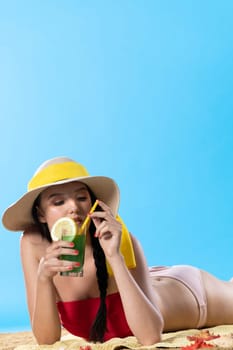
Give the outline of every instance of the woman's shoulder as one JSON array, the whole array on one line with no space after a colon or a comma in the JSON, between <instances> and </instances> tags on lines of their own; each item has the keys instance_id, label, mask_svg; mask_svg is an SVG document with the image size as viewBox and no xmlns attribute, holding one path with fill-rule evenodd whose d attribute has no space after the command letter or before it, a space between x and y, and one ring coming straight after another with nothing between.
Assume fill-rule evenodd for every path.
<instances>
[{"instance_id":1,"label":"woman's shoulder","mask_svg":"<svg viewBox=\"0 0 233 350\"><path fill-rule=\"evenodd\" d=\"M134 250L134 253L137 254L144 254L141 243L140 242L138 239L139 238L136 238L130 231L129 235L130 234L131 239Z\"/></svg>"},{"instance_id":2,"label":"woman's shoulder","mask_svg":"<svg viewBox=\"0 0 233 350\"><path fill-rule=\"evenodd\" d=\"M24 251L29 252L29 251L36 253L37 257L38 255L40 256L48 246L50 243L44 238L42 236L38 228L33 226L25 230L21 236L20 242L21 250L23 253Z\"/></svg>"},{"instance_id":3,"label":"woman's shoulder","mask_svg":"<svg viewBox=\"0 0 233 350\"><path fill-rule=\"evenodd\" d=\"M131 232L130 234L135 260L136 268L131 271L135 271L135 273L139 273L140 275L146 273L147 275L148 271L148 268L144 251L140 242Z\"/></svg>"},{"instance_id":4,"label":"woman's shoulder","mask_svg":"<svg viewBox=\"0 0 233 350\"><path fill-rule=\"evenodd\" d=\"M34 225L29 227L22 233L21 240L22 240L26 242L29 242L33 244L41 244L44 240L39 229L36 225Z\"/></svg>"}]
</instances>

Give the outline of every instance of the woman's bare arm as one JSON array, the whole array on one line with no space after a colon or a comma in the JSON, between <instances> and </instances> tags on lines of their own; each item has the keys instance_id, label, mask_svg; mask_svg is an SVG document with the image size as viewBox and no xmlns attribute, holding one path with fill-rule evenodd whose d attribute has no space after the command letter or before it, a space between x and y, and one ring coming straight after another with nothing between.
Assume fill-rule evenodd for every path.
<instances>
[{"instance_id":1,"label":"woman's bare arm","mask_svg":"<svg viewBox=\"0 0 233 350\"><path fill-rule=\"evenodd\" d=\"M160 341L163 328L163 319L156 303L155 292L152 288L149 277L148 267L142 250L137 240L132 237L137 267L130 272L127 268L121 255L117 255L109 261L113 270L115 279L120 293L127 321L133 333L142 345L149 345Z\"/></svg>"},{"instance_id":2,"label":"woman's bare arm","mask_svg":"<svg viewBox=\"0 0 233 350\"><path fill-rule=\"evenodd\" d=\"M149 272L144 254L137 240L132 237L136 262L137 265L133 274L128 270L123 257L120 251L120 244L122 232L122 224L116 220L112 213L111 209L103 202L99 201L102 211L97 211L93 213L89 214L93 221L96 227L95 237L98 237L101 246L104 251L105 256L111 267L121 298L126 318L129 326L132 332L137 338L141 344L146 345L154 344L160 340L164 324L162 315L156 302L155 295L152 291L152 287L149 280Z\"/></svg>"},{"instance_id":3,"label":"woman's bare arm","mask_svg":"<svg viewBox=\"0 0 233 350\"><path fill-rule=\"evenodd\" d=\"M39 275L39 265L44 262L42 257L45 253L46 248L49 243L42 239L40 235L34 232L30 233L28 232L22 236L20 245L21 251L21 258L24 274L27 298L28 308L33 332L36 339L39 344L51 344L59 340L61 335L61 329L59 317L56 304L56 293L52 277L47 277Z\"/></svg>"}]
</instances>

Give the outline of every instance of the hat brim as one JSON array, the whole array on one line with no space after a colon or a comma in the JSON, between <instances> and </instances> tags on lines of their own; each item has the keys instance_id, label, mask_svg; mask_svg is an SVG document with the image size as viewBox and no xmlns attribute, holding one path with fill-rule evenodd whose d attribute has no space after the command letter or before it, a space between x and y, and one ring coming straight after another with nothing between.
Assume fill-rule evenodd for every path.
<instances>
[{"instance_id":1,"label":"hat brim","mask_svg":"<svg viewBox=\"0 0 233 350\"><path fill-rule=\"evenodd\" d=\"M58 185L76 181L81 182L85 184L89 187L96 197L105 203L110 207L112 211L114 216L116 216L118 211L120 196L119 189L117 185L114 180L108 177L100 176L86 176L75 178L67 179L50 184L44 185L28 192L24 195L16 202L12 204L9 208L7 208L3 215L2 220L3 225L10 231L23 231L31 225L35 224L34 220L32 216L32 210L33 204L36 199L42 191L43 192L46 188Z\"/></svg>"}]
</instances>

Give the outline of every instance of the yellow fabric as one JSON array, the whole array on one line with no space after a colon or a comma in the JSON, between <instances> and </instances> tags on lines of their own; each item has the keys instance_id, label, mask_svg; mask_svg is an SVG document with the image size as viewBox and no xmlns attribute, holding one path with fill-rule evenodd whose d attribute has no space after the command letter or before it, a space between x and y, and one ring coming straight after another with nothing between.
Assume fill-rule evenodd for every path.
<instances>
[{"instance_id":1,"label":"yellow fabric","mask_svg":"<svg viewBox=\"0 0 233 350\"><path fill-rule=\"evenodd\" d=\"M75 162L65 162L63 163L59 163L50 165L40 171L35 175L31 179L28 184L28 191L35 189L42 186L67 179L74 178L89 176L89 174L85 167Z\"/></svg>"},{"instance_id":2,"label":"yellow fabric","mask_svg":"<svg viewBox=\"0 0 233 350\"><path fill-rule=\"evenodd\" d=\"M122 225L122 234L121 239L120 250L124 258L126 264L129 269L134 268L136 267L136 263L135 256L131 239L129 232L126 226L123 221L118 214L116 218ZM112 275L112 271L111 268L107 262L107 268L109 275Z\"/></svg>"}]
</instances>

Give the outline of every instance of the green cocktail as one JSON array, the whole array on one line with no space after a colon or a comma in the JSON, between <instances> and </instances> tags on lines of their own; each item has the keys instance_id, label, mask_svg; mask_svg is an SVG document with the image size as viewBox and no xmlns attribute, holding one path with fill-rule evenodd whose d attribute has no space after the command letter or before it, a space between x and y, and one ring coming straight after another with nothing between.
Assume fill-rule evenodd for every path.
<instances>
[{"instance_id":1,"label":"green cocktail","mask_svg":"<svg viewBox=\"0 0 233 350\"><path fill-rule=\"evenodd\" d=\"M62 240L72 242L74 243L74 247L70 248L73 249L78 250L78 255L68 255L68 254L60 256L60 259L75 262L80 263L80 266L75 267L71 270L59 273L61 274L59 275L65 276L69 276L74 277L79 276L79 277L83 276L83 269L85 252L86 234L84 233L80 233L82 234L77 234L73 237L68 235L64 235L62 236Z\"/></svg>"}]
</instances>

